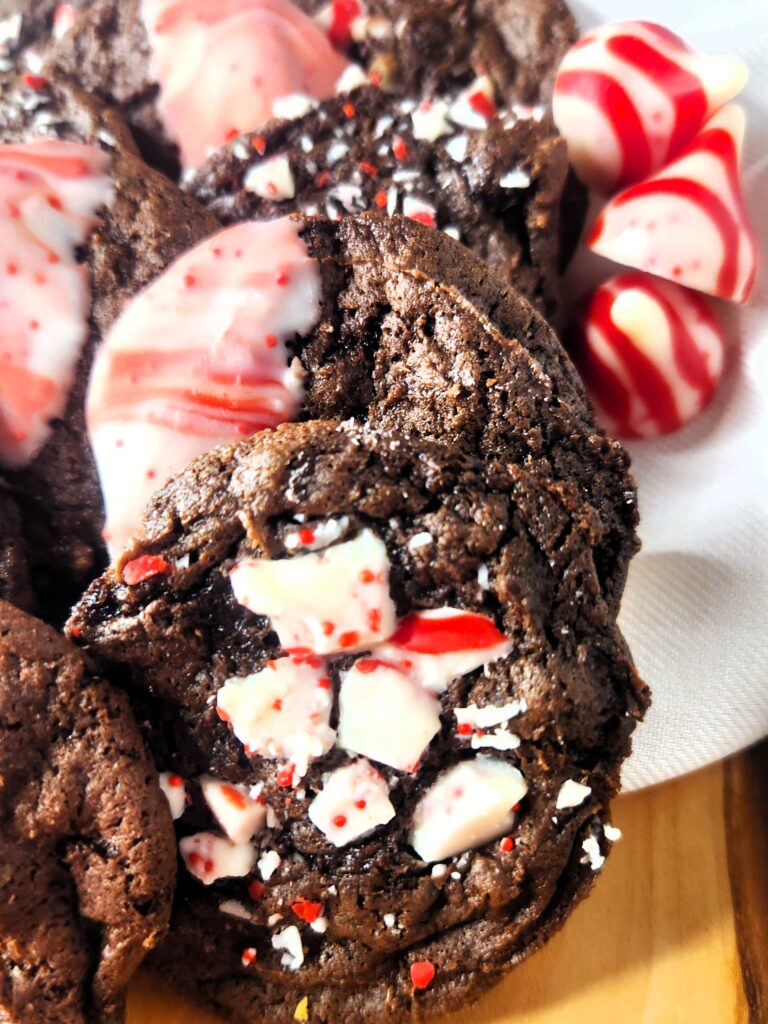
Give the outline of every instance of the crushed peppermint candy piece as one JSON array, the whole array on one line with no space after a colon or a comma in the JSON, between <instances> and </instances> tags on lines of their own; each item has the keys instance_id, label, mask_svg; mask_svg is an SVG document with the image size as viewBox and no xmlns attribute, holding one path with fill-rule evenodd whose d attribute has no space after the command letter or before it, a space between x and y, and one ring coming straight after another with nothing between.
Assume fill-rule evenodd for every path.
<instances>
[{"instance_id":1,"label":"crushed peppermint candy piece","mask_svg":"<svg viewBox=\"0 0 768 1024\"><path fill-rule=\"evenodd\" d=\"M468 135L464 134L460 134L453 137L445 144L445 148L451 158L457 163L462 163L466 159L468 147L469 139Z\"/></svg>"},{"instance_id":2,"label":"crushed peppermint candy piece","mask_svg":"<svg viewBox=\"0 0 768 1024\"><path fill-rule=\"evenodd\" d=\"M395 815L395 810L389 799L389 788L384 778L364 759L360 758L347 766L337 769L328 776L322 790L311 803L308 810L309 819L335 846L341 847L372 832L378 826L388 823Z\"/></svg>"},{"instance_id":3,"label":"crushed peppermint candy piece","mask_svg":"<svg viewBox=\"0 0 768 1024\"><path fill-rule=\"evenodd\" d=\"M496 729L491 733L480 731L475 732L471 738L471 745L472 749L490 748L504 751L516 749L520 746L520 737L506 729L501 727Z\"/></svg>"},{"instance_id":4,"label":"crushed peppermint candy piece","mask_svg":"<svg viewBox=\"0 0 768 1024\"><path fill-rule=\"evenodd\" d=\"M318 902L301 899L291 903L291 909L296 916L301 920L309 924L316 922L320 918L322 911L322 904Z\"/></svg>"},{"instance_id":5,"label":"crushed peppermint candy piece","mask_svg":"<svg viewBox=\"0 0 768 1024\"><path fill-rule=\"evenodd\" d=\"M284 201L295 197L295 181L289 159L284 155L278 155L252 166L246 174L243 180L243 187L264 199L276 201Z\"/></svg>"},{"instance_id":6,"label":"crushed peppermint candy piece","mask_svg":"<svg viewBox=\"0 0 768 1024\"><path fill-rule=\"evenodd\" d=\"M602 853L598 839L595 835L590 835L583 841L581 845L585 855L580 859L580 864L589 865L592 871L597 871L601 869L605 862L605 857Z\"/></svg>"},{"instance_id":7,"label":"crushed peppermint candy piece","mask_svg":"<svg viewBox=\"0 0 768 1024\"><path fill-rule=\"evenodd\" d=\"M166 772L161 772L159 776L160 787L164 794L168 802L172 819L177 820L182 816L186 808L186 790L184 779L178 774Z\"/></svg>"},{"instance_id":8,"label":"crushed peppermint candy piece","mask_svg":"<svg viewBox=\"0 0 768 1024\"><path fill-rule=\"evenodd\" d=\"M253 559L238 563L231 572L231 580L236 599L253 613L269 616L285 650L306 650L319 654L327 654L363 650L390 637L395 628L395 607L389 593L389 561L385 544L366 528L354 539L330 547L322 551L279 560Z\"/></svg>"},{"instance_id":9,"label":"crushed peppermint candy piece","mask_svg":"<svg viewBox=\"0 0 768 1024\"><path fill-rule=\"evenodd\" d=\"M410 969L411 980L414 988L418 990L427 988L432 982L436 973L435 965L429 961L418 961L411 964Z\"/></svg>"},{"instance_id":10,"label":"crushed peppermint candy piece","mask_svg":"<svg viewBox=\"0 0 768 1024\"><path fill-rule=\"evenodd\" d=\"M243 843L265 828L266 821L266 805L260 797L253 799L250 795L246 786L228 783L210 776L201 776L200 783L203 796L210 810L229 839L236 843Z\"/></svg>"},{"instance_id":11,"label":"crushed peppermint candy piece","mask_svg":"<svg viewBox=\"0 0 768 1024\"><path fill-rule=\"evenodd\" d=\"M521 169L514 169L502 177L499 182L500 186L505 189L524 189L530 187L532 180L530 175Z\"/></svg>"},{"instance_id":12,"label":"crushed peppermint candy piece","mask_svg":"<svg viewBox=\"0 0 768 1024\"><path fill-rule=\"evenodd\" d=\"M221 878L242 877L248 874L254 867L257 855L254 847L250 842L234 843L228 839L211 833L201 832L181 839L179 843L180 854L187 870L204 884L209 885Z\"/></svg>"},{"instance_id":13,"label":"crushed peppermint candy piece","mask_svg":"<svg viewBox=\"0 0 768 1024\"><path fill-rule=\"evenodd\" d=\"M397 667L377 659L375 650L371 657L359 659L342 677L339 698L338 744L343 748L401 771L413 771L425 749L440 730L440 704L438 699Z\"/></svg>"},{"instance_id":14,"label":"crushed peppermint candy piece","mask_svg":"<svg viewBox=\"0 0 768 1024\"><path fill-rule=\"evenodd\" d=\"M588 798L592 791L591 787L580 783L574 780L569 779L562 784L558 792L556 803L556 810L562 810L579 806Z\"/></svg>"},{"instance_id":15,"label":"crushed peppermint candy piece","mask_svg":"<svg viewBox=\"0 0 768 1024\"><path fill-rule=\"evenodd\" d=\"M122 577L125 584L133 586L159 575L169 573L173 567L160 556L145 555L130 561L123 567Z\"/></svg>"},{"instance_id":16,"label":"crushed peppermint candy piece","mask_svg":"<svg viewBox=\"0 0 768 1024\"><path fill-rule=\"evenodd\" d=\"M281 863L281 858L277 852L273 850L266 850L259 859L257 866L262 878L265 882L269 880L277 870Z\"/></svg>"},{"instance_id":17,"label":"crushed peppermint candy piece","mask_svg":"<svg viewBox=\"0 0 768 1024\"><path fill-rule=\"evenodd\" d=\"M622 833L620 829L611 825L610 823L606 823L603 828L604 835L607 840L613 843L620 841L622 837Z\"/></svg>"},{"instance_id":18,"label":"crushed peppermint candy piece","mask_svg":"<svg viewBox=\"0 0 768 1024\"><path fill-rule=\"evenodd\" d=\"M512 765L498 759L479 756L472 760L464 761L443 773L421 798L414 811L411 844L419 856L428 863L441 860L483 845L511 830L515 819L514 808L526 794L528 787L520 771Z\"/></svg>"},{"instance_id":19,"label":"crushed peppermint candy piece","mask_svg":"<svg viewBox=\"0 0 768 1024\"><path fill-rule=\"evenodd\" d=\"M304 962L304 951L299 930L295 925L290 925L282 931L273 935L271 940L273 948L278 951L283 950L283 954L281 958L281 964L291 970L298 970Z\"/></svg>"},{"instance_id":20,"label":"crushed peppermint candy piece","mask_svg":"<svg viewBox=\"0 0 768 1024\"><path fill-rule=\"evenodd\" d=\"M318 106L318 101L311 96L301 93L295 93L275 98L272 107L273 116L278 119L293 120L302 117Z\"/></svg>"},{"instance_id":21,"label":"crushed peppermint candy piece","mask_svg":"<svg viewBox=\"0 0 768 1024\"><path fill-rule=\"evenodd\" d=\"M219 905L219 912L242 920L253 921L255 916L240 902L236 900L224 900Z\"/></svg>"},{"instance_id":22,"label":"crushed peppermint candy piece","mask_svg":"<svg viewBox=\"0 0 768 1024\"><path fill-rule=\"evenodd\" d=\"M483 75L478 77L468 86L463 90L450 106L448 113L450 120L463 127L474 129L485 129L489 121L496 115L495 92L493 83L489 76Z\"/></svg>"},{"instance_id":23,"label":"crushed peppermint candy piece","mask_svg":"<svg viewBox=\"0 0 768 1024\"><path fill-rule=\"evenodd\" d=\"M408 195L403 198L403 215L411 219L428 227L436 227L437 210L435 206L423 200L413 196Z\"/></svg>"},{"instance_id":24,"label":"crushed peppermint candy piece","mask_svg":"<svg viewBox=\"0 0 768 1024\"><path fill-rule=\"evenodd\" d=\"M451 133L451 128L447 120L448 110L448 104L441 100L423 100L411 114L413 129L413 135L415 139L433 142L442 136Z\"/></svg>"},{"instance_id":25,"label":"crushed peppermint candy piece","mask_svg":"<svg viewBox=\"0 0 768 1024\"><path fill-rule=\"evenodd\" d=\"M257 958L257 950L253 947L248 947L243 952L241 956L241 962L244 967L249 966L254 963Z\"/></svg>"},{"instance_id":26,"label":"crushed peppermint candy piece","mask_svg":"<svg viewBox=\"0 0 768 1024\"><path fill-rule=\"evenodd\" d=\"M414 535L408 540L407 544L408 550L417 550L431 545L434 541L432 534L428 532L421 532Z\"/></svg>"},{"instance_id":27,"label":"crushed peppermint candy piece","mask_svg":"<svg viewBox=\"0 0 768 1024\"><path fill-rule=\"evenodd\" d=\"M368 76L362 67L354 63L350 63L341 74L335 84L335 91L337 95L340 95L368 85L370 81Z\"/></svg>"},{"instance_id":28,"label":"crushed peppermint candy piece","mask_svg":"<svg viewBox=\"0 0 768 1024\"><path fill-rule=\"evenodd\" d=\"M491 619L479 614L447 607L434 610L412 613L402 620L388 642L377 648L376 657L405 671L421 685L435 693L442 693L452 680L508 655L513 648Z\"/></svg>"},{"instance_id":29,"label":"crushed peppermint candy piece","mask_svg":"<svg viewBox=\"0 0 768 1024\"><path fill-rule=\"evenodd\" d=\"M527 704L525 700L510 702L504 705L491 705L480 707L474 704L463 707L454 708L458 728L468 726L470 731L476 729L485 729L504 724L527 710Z\"/></svg>"},{"instance_id":30,"label":"crushed peppermint candy piece","mask_svg":"<svg viewBox=\"0 0 768 1024\"><path fill-rule=\"evenodd\" d=\"M235 735L244 745L248 754L271 758L285 758L289 760L299 778L306 774L309 763L332 748L336 734L329 724L333 701L331 682L323 659L316 656L294 655L269 662L266 668L247 677L228 679L217 694L217 705L221 717L230 724Z\"/></svg>"},{"instance_id":31,"label":"crushed peppermint candy piece","mask_svg":"<svg viewBox=\"0 0 768 1024\"><path fill-rule=\"evenodd\" d=\"M74 7L70 4L66 3L62 3L57 6L54 12L52 35L53 39L58 40L62 38L74 25L77 18L77 14Z\"/></svg>"}]
</instances>

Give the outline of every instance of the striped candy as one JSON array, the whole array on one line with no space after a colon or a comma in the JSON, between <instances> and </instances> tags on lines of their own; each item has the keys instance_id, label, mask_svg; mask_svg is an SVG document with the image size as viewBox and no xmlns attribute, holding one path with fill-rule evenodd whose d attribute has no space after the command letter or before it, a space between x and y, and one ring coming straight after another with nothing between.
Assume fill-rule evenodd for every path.
<instances>
[{"instance_id":1,"label":"striped candy","mask_svg":"<svg viewBox=\"0 0 768 1024\"><path fill-rule=\"evenodd\" d=\"M683 40L661 26L641 21L629 21L603 26L588 33L572 47L561 64L555 86L553 107L556 124L568 144L571 162L584 183L605 194L647 177L679 154L712 115L745 87L748 68L739 58L706 56L693 53Z\"/></svg>"},{"instance_id":2,"label":"striped candy","mask_svg":"<svg viewBox=\"0 0 768 1024\"><path fill-rule=\"evenodd\" d=\"M622 192L607 205L596 222L586 244L596 252L611 259L728 300L746 302L754 283L758 258L757 245L742 198L739 175L739 157L744 131L744 114L738 106L730 105L715 115L681 156L656 175Z\"/></svg>"},{"instance_id":3,"label":"striped candy","mask_svg":"<svg viewBox=\"0 0 768 1024\"><path fill-rule=\"evenodd\" d=\"M721 377L724 359L724 332L706 300L692 291L638 272L631 272L614 277L599 287L586 299L566 336L568 347L593 398L601 422L611 433L626 438L644 438L671 433L686 424L708 404Z\"/></svg>"}]
</instances>

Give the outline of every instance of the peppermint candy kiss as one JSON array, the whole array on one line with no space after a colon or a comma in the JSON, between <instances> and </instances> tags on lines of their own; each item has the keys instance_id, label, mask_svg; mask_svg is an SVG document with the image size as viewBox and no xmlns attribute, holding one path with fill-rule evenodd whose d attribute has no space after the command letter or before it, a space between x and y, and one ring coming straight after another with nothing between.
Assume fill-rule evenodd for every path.
<instances>
[{"instance_id":1,"label":"peppermint candy kiss","mask_svg":"<svg viewBox=\"0 0 768 1024\"><path fill-rule=\"evenodd\" d=\"M609 203L595 223L587 243L592 250L608 258L728 300L746 302L753 287L757 265L757 246L743 201L739 177L739 158L744 132L744 115L740 108L732 104L717 113L680 157L655 175L621 193Z\"/></svg>"},{"instance_id":2,"label":"peppermint candy kiss","mask_svg":"<svg viewBox=\"0 0 768 1024\"><path fill-rule=\"evenodd\" d=\"M558 128L568 144L570 159L580 179L599 192L607 193L647 177L679 154L711 116L744 88L748 74L745 63L736 57L705 56L693 53L683 40L661 26L641 21L629 21L603 26L588 33L572 47L561 64L555 86L552 111Z\"/></svg>"},{"instance_id":3,"label":"peppermint candy kiss","mask_svg":"<svg viewBox=\"0 0 768 1024\"><path fill-rule=\"evenodd\" d=\"M585 303L565 339L597 407L601 421L611 432L626 438L642 438L670 433L687 423L708 404L719 382L724 362L724 332L705 299L688 290L635 271L618 276L598 287Z\"/></svg>"}]
</instances>

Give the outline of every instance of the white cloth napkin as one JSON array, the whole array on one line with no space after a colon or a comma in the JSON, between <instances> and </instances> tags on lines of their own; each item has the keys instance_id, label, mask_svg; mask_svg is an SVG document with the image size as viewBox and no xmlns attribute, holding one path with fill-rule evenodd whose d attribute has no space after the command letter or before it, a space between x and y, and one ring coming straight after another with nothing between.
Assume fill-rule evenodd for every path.
<instances>
[{"instance_id":1,"label":"white cloth napkin","mask_svg":"<svg viewBox=\"0 0 768 1024\"><path fill-rule=\"evenodd\" d=\"M726 373L711 407L683 431L661 440L630 443L639 491L643 548L632 564L620 620L639 669L653 690L653 707L635 736L634 751L623 772L624 789L632 790L666 780L711 763L768 734L768 265L764 266L749 306L742 309L717 304L730 334ZM748 62L751 74L746 91L736 100L745 108L749 122L742 169L745 195L768 264L768 0L642 0L601 0L572 4L582 30L603 22L634 18L663 23L701 52L738 54ZM568 284L577 295L618 270L614 264L586 253L582 246Z\"/></svg>"}]
</instances>

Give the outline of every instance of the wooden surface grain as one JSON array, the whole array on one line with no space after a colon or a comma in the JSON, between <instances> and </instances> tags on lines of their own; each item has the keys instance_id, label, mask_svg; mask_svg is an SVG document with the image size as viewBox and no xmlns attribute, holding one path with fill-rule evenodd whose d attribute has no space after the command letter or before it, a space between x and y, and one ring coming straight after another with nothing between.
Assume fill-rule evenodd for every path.
<instances>
[{"instance_id":1,"label":"wooden surface grain","mask_svg":"<svg viewBox=\"0 0 768 1024\"><path fill-rule=\"evenodd\" d=\"M446 1019L439 1024L679 1024L766 1024L768 1017L768 746L667 785L620 798L614 807L614 821L624 833L604 869L592 896L577 909L563 930L545 947L470 1010ZM134 982L129 999L129 1024L217 1024L219 1018L191 1006L144 974Z\"/></svg>"}]
</instances>

